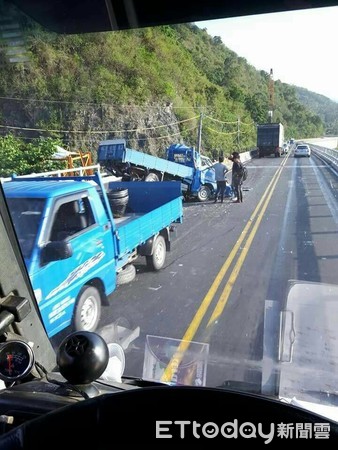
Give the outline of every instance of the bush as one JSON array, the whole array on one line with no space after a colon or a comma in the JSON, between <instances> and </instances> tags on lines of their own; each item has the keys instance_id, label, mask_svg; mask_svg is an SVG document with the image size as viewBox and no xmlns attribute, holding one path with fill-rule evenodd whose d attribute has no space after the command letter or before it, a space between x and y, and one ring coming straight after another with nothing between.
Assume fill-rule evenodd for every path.
<instances>
[{"instance_id":1,"label":"bush","mask_svg":"<svg viewBox=\"0 0 338 450\"><path fill-rule=\"evenodd\" d=\"M0 176L5 177L11 176L12 174L23 175L36 172L36 173L64 168L64 163L59 161L54 161L51 159L56 150L56 145L63 145L59 140L50 138L39 138L34 140L30 143L27 143L23 140L10 134L0 138L0 157L1 161Z\"/></svg>"}]
</instances>

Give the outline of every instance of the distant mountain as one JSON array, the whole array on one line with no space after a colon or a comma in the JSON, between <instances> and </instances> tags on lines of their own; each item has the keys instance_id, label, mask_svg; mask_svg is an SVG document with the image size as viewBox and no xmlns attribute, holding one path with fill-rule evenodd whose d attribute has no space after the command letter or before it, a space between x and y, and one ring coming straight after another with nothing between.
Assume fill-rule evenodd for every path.
<instances>
[{"instance_id":1,"label":"distant mountain","mask_svg":"<svg viewBox=\"0 0 338 450\"><path fill-rule=\"evenodd\" d=\"M309 109L319 116L320 116L324 123L326 128L326 135L338 135L338 102L333 101L325 96L315 93L304 88L295 86L297 96L300 102L308 109Z\"/></svg>"}]
</instances>

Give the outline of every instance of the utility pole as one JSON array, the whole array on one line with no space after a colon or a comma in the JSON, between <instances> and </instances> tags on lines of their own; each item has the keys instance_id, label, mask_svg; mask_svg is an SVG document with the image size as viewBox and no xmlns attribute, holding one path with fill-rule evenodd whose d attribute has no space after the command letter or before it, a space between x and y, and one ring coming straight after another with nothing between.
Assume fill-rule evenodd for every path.
<instances>
[{"instance_id":1,"label":"utility pole","mask_svg":"<svg viewBox=\"0 0 338 450\"><path fill-rule=\"evenodd\" d=\"M269 120L271 124L273 121L273 114L275 105L274 104L274 83L273 74L273 70L271 67L270 71L269 80L269 112L268 110Z\"/></svg>"},{"instance_id":2,"label":"utility pole","mask_svg":"<svg viewBox=\"0 0 338 450\"><path fill-rule=\"evenodd\" d=\"M203 113L201 112L200 114L198 130L197 146L197 150L200 154L201 150L201 146L202 134L202 129Z\"/></svg>"},{"instance_id":3,"label":"utility pole","mask_svg":"<svg viewBox=\"0 0 338 450\"><path fill-rule=\"evenodd\" d=\"M239 151L240 148L240 119L238 116L237 123L237 145Z\"/></svg>"}]
</instances>

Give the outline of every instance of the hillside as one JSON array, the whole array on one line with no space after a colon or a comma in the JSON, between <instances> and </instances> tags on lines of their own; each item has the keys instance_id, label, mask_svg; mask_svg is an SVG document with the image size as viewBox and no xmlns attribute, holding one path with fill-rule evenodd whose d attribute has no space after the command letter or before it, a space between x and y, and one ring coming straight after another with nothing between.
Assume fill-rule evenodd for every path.
<instances>
[{"instance_id":1,"label":"hillside","mask_svg":"<svg viewBox=\"0 0 338 450\"><path fill-rule=\"evenodd\" d=\"M0 73L0 111L2 125L23 128L19 131L9 128L2 128L3 132L11 131L29 139L42 135L59 137L73 148L95 149L100 140L113 137L126 138L129 146L153 153L161 153L169 143L183 141L190 145L196 145L198 125L202 123L202 148L205 153L229 152L236 148L244 149L255 146L255 123L267 122L268 88L269 75L249 65L246 60L225 47L219 37L212 37L193 24L186 24L110 33L94 33L86 35L59 35L45 32L36 25L26 22L24 34L30 61L26 65L3 63ZM275 85L275 104L274 121L281 121L285 126L287 137L323 135L324 129L322 120L308 109L298 100L295 88L277 81Z\"/></svg>"},{"instance_id":2,"label":"hillside","mask_svg":"<svg viewBox=\"0 0 338 450\"><path fill-rule=\"evenodd\" d=\"M338 103L331 100L325 96L312 92L304 88L300 87L295 87L298 99L304 106L311 110L321 118L325 125L325 134L337 136L338 134Z\"/></svg>"}]
</instances>

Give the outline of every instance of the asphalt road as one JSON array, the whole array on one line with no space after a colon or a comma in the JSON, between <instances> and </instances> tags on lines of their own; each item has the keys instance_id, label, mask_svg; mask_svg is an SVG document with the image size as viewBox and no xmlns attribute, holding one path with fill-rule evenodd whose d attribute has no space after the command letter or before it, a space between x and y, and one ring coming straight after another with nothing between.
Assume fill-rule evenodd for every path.
<instances>
[{"instance_id":1,"label":"asphalt road","mask_svg":"<svg viewBox=\"0 0 338 450\"><path fill-rule=\"evenodd\" d=\"M337 284L338 262L338 240L337 175L326 164L313 154L310 158L296 158L290 153L280 158L270 157L252 160L247 164L249 175L244 185L244 202L237 205L226 199L225 203L186 203L184 207L184 222L177 226L177 238L172 243L172 251L168 253L165 267L159 272L149 272L142 257L136 262L137 276L132 283L118 287L110 299L110 306L104 308L101 326L117 330L111 324L118 321L131 327L140 327L140 335L127 349L125 375L142 377L146 339L147 335L190 340L209 344L209 351L206 384L216 386L230 380L260 384L263 348L264 312L265 300L274 300L283 305L290 280L302 280ZM183 346L184 361L190 358L189 348ZM167 373L174 369L170 361Z\"/></svg>"}]
</instances>

